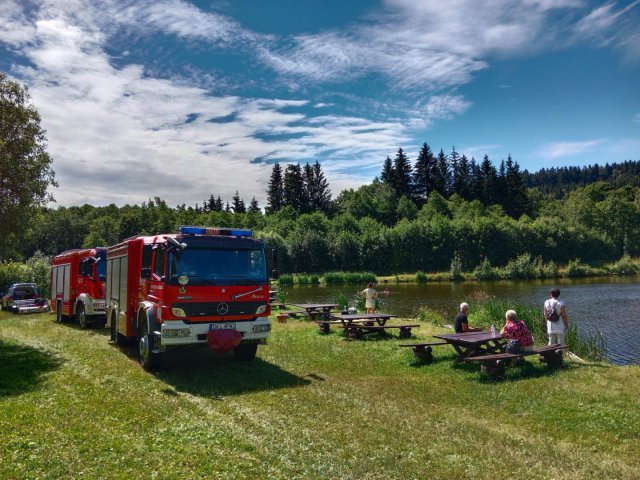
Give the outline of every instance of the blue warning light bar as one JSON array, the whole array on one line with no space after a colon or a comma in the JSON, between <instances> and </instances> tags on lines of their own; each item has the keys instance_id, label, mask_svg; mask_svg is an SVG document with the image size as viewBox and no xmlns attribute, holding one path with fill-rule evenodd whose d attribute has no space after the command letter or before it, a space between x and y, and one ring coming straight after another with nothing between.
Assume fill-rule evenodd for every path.
<instances>
[{"instance_id":1,"label":"blue warning light bar","mask_svg":"<svg viewBox=\"0 0 640 480\"><path fill-rule=\"evenodd\" d=\"M221 236L252 237L252 231L244 229L237 229L214 227L179 226L179 232L184 235L198 235Z\"/></svg>"}]
</instances>

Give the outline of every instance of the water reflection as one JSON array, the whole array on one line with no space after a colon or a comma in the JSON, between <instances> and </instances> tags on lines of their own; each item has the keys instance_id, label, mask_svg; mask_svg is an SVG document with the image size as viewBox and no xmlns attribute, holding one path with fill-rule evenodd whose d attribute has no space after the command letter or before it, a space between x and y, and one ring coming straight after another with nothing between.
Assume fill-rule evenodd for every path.
<instances>
[{"instance_id":1,"label":"water reflection","mask_svg":"<svg viewBox=\"0 0 640 480\"><path fill-rule=\"evenodd\" d=\"M422 306L427 306L453 318L460 302L473 296L475 292L481 291L505 300L534 306L541 308L552 287L557 285L561 290L561 297L566 303L570 321L575 322L580 332L586 334L601 332L606 340L609 360L617 364L640 364L640 331L637 327L637 305L640 299L640 276L632 277L621 277L520 281L490 281L482 282L410 284L380 284L376 286L380 292L387 286L391 293L383 298L384 312L410 317ZM299 303L312 302L334 302L338 293L346 294L350 300L364 287L352 285L343 286L298 286L281 288L287 295L287 302Z\"/></svg>"}]
</instances>

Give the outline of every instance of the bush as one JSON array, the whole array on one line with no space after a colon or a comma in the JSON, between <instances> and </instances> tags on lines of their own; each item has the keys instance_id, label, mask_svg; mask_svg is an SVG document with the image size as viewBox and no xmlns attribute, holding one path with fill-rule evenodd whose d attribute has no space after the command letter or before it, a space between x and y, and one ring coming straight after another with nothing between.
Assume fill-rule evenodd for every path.
<instances>
[{"instance_id":1,"label":"bush","mask_svg":"<svg viewBox=\"0 0 640 480\"><path fill-rule=\"evenodd\" d=\"M287 285L290 286L294 284L294 282L293 275L289 274L283 274L279 276L278 281L278 285L283 286Z\"/></svg>"},{"instance_id":2,"label":"bush","mask_svg":"<svg viewBox=\"0 0 640 480\"><path fill-rule=\"evenodd\" d=\"M616 262L608 265L606 268L609 273L621 275L632 275L640 272L640 261L632 259L629 255L625 255Z\"/></svg>"},{"instance_id":3,"label":"bush","mask_svg":"<svg viewBox=\"0 0 640 480\"><path fill-rule=\"evenodd\" d=\"M416 282L421 284L422 283L427 283L428 279L427 275L423 272L422 271L418 271L417 273L416 271Z\"/></svg>"},{"instance_id":4,"label":"bush","mask_svg":"<svg viewBox=\"0 0 640 480\"><path fill-rule=\"evenodd\" d=\"M485 258L481 263L481 264L476 267L473 272L474 277L479 280L490 280L500 278L500 274L498 270L493 267L492 266L489 260Z\"/></svg>"},{"instance_id":5,"label":"bush","mask_svg":"<svg viewBox=\"0 0 640 480\"><path fill-rule=\"evenodd\" d=\"M427 308L429 307L421 306L418 310L415 315L418 321L422 322L426 322L430 323L434 325L440 326L447 323L442 315L434 310Z\"/></svg>"},{"instance_id":6,"label":"bush","mask_svg":"<svg viewBox=\"0 0 640 480\"><path fill-rule=\"evenodd\" d=\"M45 298L49 298L50 288L49 282L50 262L49 258L44 255L40 252L36 252L34 256L28 259L26 263L12 262L0 262L0 292L3 292L10 285L14 283L35 283L41 296Z\"/></svg>"},{"instance_id":7,"label":"bush","mask_svg":"<svg viewBox=\"0 0 640 480\"><path fill-rule=\"evenodd\" d=\"M457 252L452 259L450 267L450 272L449 276L451 280L458 280L462 278L462 267L463 269L462 260Z\"/></svg>"},{"instance_id":8,"label":"bush","mask_svg":"<svg viewBox=\"0 0 640 480\"><path fill-rule=\"evenodd\" d=\"M574 277L587 276L591 274L592 270L590 266L581 263L579 258L574 260L570 260L567 267L565 276L570 277Z\"/></svg>"}]
</instances>

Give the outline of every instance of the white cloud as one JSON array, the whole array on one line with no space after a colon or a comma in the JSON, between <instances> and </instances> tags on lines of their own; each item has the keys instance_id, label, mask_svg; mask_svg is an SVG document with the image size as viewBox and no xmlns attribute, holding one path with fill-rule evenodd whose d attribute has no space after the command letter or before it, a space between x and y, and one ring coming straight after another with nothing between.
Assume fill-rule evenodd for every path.
<instances>
[{"instance_id":1,"label":"white cloud","mask_svg":"<svg viewBox=\"0 0 640 480\"><path fill-rule=\"evenodd\" d=\"M330 154L330 160L322 164L326 173L338 175L342 183L352 185L354 168L377 161L399 140L407 140L402 123L373 122L363 118L331 116L309 117L302 111L310 102L305 99L267 99L212 95L205 89L189 86L185 79L161 79L148 76L142 65L114 66L105 51L107 37L89 17L81 20L65 11L48 8L30 19L30 37L20 43L20 52L32 65L15 70L28 83L35 104L41 114L60 187L53 193L61 205L89 203L96 205L138 203L158 195L172 204L198 202L213 193L229 199L237 189L246 200L254 196L263 203L272 161L293 162L314 161L317 157Z\"/></svg>"},{"instance_id":2,"label":"white cloud","mask_svg":"<svg viewBox=\"0 0 640 480\"><path fill-rule=\"evenodd\" d=\"M638 113L636 113L633 119L634 122L636 123L640 123L640 112Z\"/></svg>"},{"instance_id":3,"label":"white cloud","mask_svg":"<svg viewBox=\"0 0 640 480\"><path fill-rule=\"evenodd\" d=\"M547 159L554 159L571 156L582 154L593 150L603 144L604 140L589 140L587 141L576 141L556 142L545 144L539 147L536 154Z\"/></svg>"}]
</instances>

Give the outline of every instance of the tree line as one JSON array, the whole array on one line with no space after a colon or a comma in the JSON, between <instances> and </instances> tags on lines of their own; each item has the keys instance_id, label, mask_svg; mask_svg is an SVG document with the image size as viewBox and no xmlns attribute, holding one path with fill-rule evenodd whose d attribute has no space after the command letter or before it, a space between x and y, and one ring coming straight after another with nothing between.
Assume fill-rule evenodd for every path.
<instances>
[{"instance_id":1,"label":"tree line","mask_svg":"<svg viewBox=\"0 0 640 480\"><path fill-rule=\"evenodd\" d=\"M640 188L637 184L638 161L593 168L569 167L561 172L568 191L560 197L543 191L549 170L530 175L509 157L496 168L486 155L480 163L453 150L446 155L442 149L436 156L425 142L413 165L402 149L383 161L380 176L356 189L345 190L332 200L329 184L318 161L313 164L274 165L267 187L267 204L263 212L254 197L247 207L237 191L229 203L212 194L202 205L169 207L160 197L135 205L96 207L89 205L53 209L43 206L51 198L46 187L56 185L39 116L29 101L27 90L0 74L0 239L0 260L19 260L54 255L72 248L113 245L133 235L156 234L176 231L179 225L219 225L251 229L280 253L282 271L320 273L335 270L365 270L383 274L423 271L448 270L453 261L461 268L472 270L478 267L502 266L524 254L563 264L578 258L586 262L611 262L625 255L640 256ZM578 172L585 185L574 188ZM528 189L527 182L541 183Z\"/></svg>"}]
</instances>

